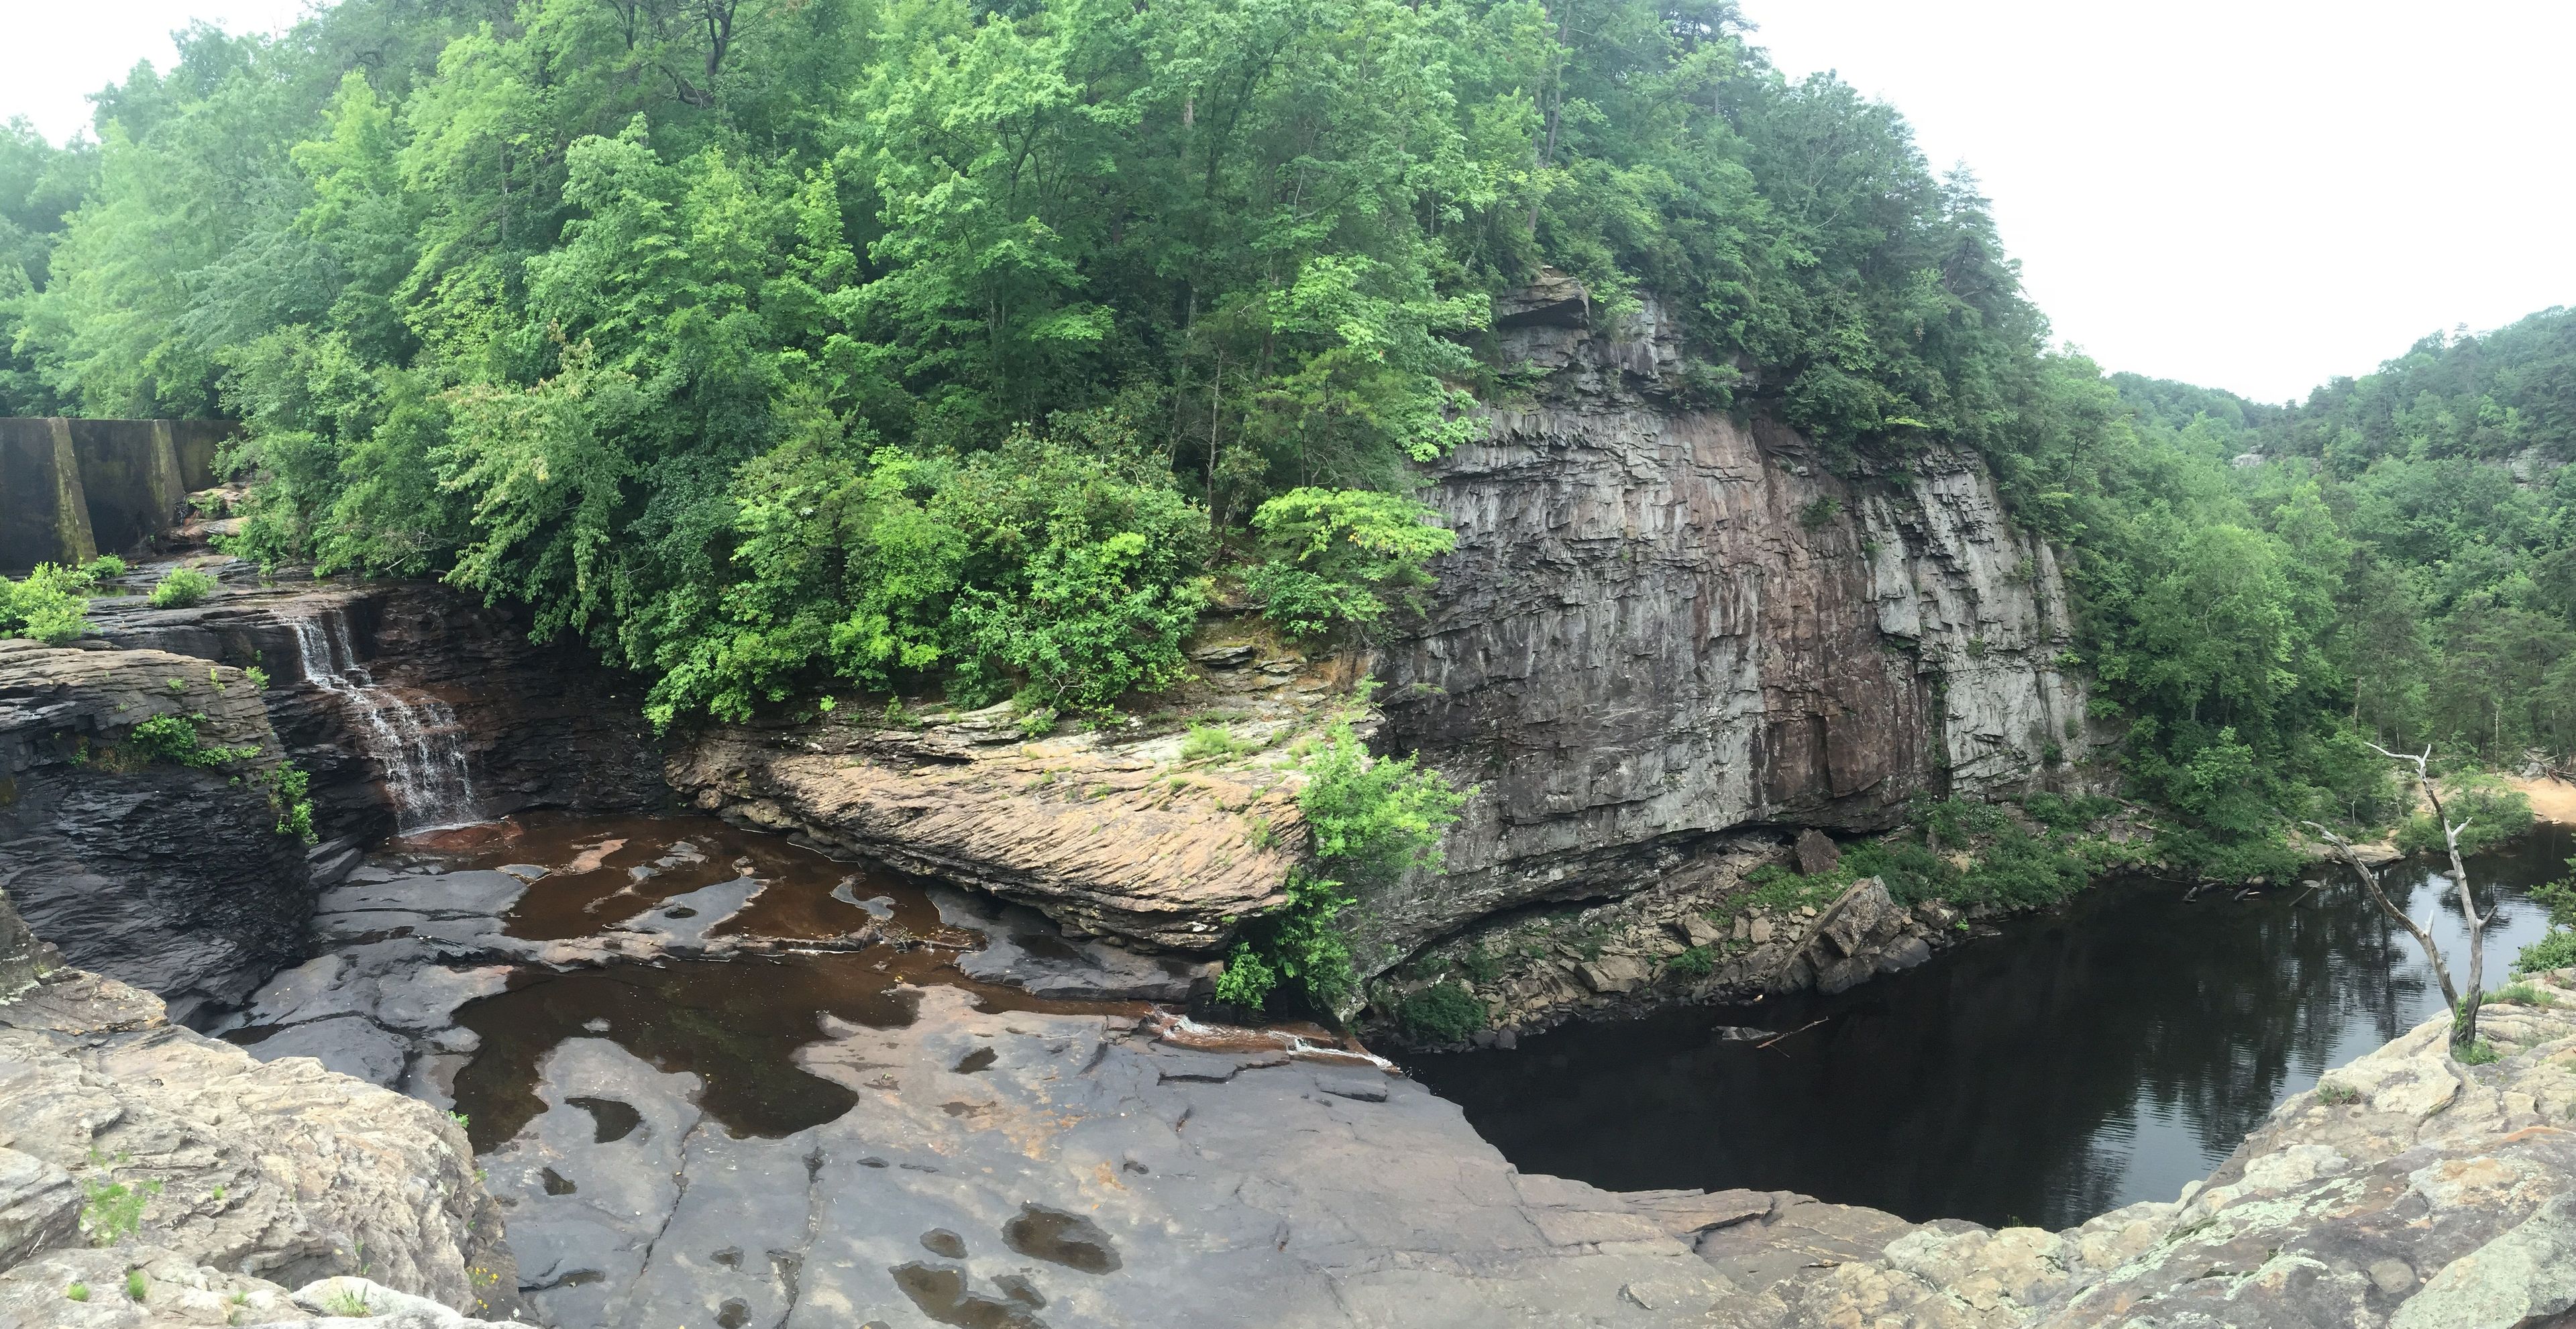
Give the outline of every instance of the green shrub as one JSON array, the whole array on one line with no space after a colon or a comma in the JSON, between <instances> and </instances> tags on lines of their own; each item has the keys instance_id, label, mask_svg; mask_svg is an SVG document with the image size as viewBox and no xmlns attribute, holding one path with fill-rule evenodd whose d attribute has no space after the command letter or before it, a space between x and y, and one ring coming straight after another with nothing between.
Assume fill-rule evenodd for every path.
<instances>
[{"instance_id":1,"label":"green shrub","mask_svg":"<svg viewBox=\"0 0 2576 1329\"><path fill-rule=\"evenodd\" d=\"M2560 880L2533 887L2530 898L2547 912L2549 928L2541 938L2521 950L2514 965L2516 973L2539 973L2576 965L2576 882ZM2568 866L2576 869L2576 859L2571 859Z\"/></svg>"},{"instance_id":2,"label":"green shrub","mask_svg":"<svg viewBox=\"0 0 2576 1329\"><path fill-rule=\"evenodd\" d=\"M1380 885L1416 868L1436 868L1441 860L1438 841L1474 790L1458 791L1438 771L1418 768L1414 757L1373 757L1347 721L1336 723L1303 762L1307 780L1298 800L1313 837L1315 856L1335 873L1358 885Z\"/></svg>"},{"instance_id":3,"label":"green shrub","mask_svg":"<svg viewBox=\"0 0 2576 1329\"><path fill-rule=\"evenodd\" d=\"M1487 1025L1485 1008L1465 985L1453 982L1441 982L1407 995L1397 1005L1395 1015L1410 1035L1418 1041L1437 1043L1458 1043L1466 1041Z\"/></svg>"},{"instance_id":4,"label":"green shrub","mask_svg":"<svg viewBox=\"0 0 2576 1329\"><path fill-rule=\"evenodd\" d=\"M84 576L91 584L124 576L130 569L128 563L120 557L113 554L104 554L95 558L82 569Z\"/></svg>"},{"instance_id":5,"label":"green shrub","mask_svg":"<svg viewBox=\"0 0 2576 1329\"><path fill-rule=\"evenodd\" d=\"M2348 1085L2332 1082L2322 1082L2316 1087L2315 1096L2316 1102L2329 1106L2340 1106L2358 1102L2363 1096L2359 1090Z\"/></svg>"},{"instance_id":6,"label":"green shrub","mask_svg":"<svg viewBox=\"0 0 2576 1329\"><path fill-rule=\"evenodd\" d=\"M1694 946L1672 957L1667 966L1669 972L1677 976L1689 979L1705 978L1714 972L1714 958L1709 946Z\"/></svg>"},{"instance_id":7,"label":"green shrub","mask_svg":"<svg viewBox=\"0 0 2576 1329\"><path fill-rule=\"evenodd\" d=\"M148 601L155 608L176 609L193 607L203 602L218 586L213 577L197 569L183 567L171 569L154 587Z\"/></svg>"},{"instance_id":8,"label":"green shrub","mask_svg":"<svg viewBox=\"0 0 2576 1329\"><path fill-rule=\"evenodd\" d=\"M2482 1038L2474 1041L2468 1047L2456 1049L2455 1058L2460 1064L2473 1066L2493 1064L2501 1060L2501 1053L2487 1040Z\"/></svg>"},{"instance_id":9,"label":"green shrub","mask_svg":"<svg viewBox=\"0 0 2576 1329\"><path fill-rule=\"evenodd\" d=\"M2473 854L2525 834L2535 821L2527 797L2491 775L2472 775L2452 780L2442 794L2446 813L2453 824L2468 823L2458 836L2461 854ZM2427 808L2402 822L2395 837L2396 848L2409 854L2445 852L2445 835Z\"/></svg>"},{"instance_id":10,"label":"green shrub","mask_svg":"<svg viewBox=\"0 0 2576 1329\"><path fill-rule=\"evenodd\" d=\"M125 1292L130 1301L141 1303L147 1299L148 1283L143 1270L136 1268L128 1271L125 1280Z\"/></svg>"},{"instance_id":11,"label":"green shrub","mask_svg":"<svg viewBox=\"0 0 2576 1329\"><path fill-rule=\"evenodd\" d=\"M309 796L310 776L291 762L281 762L261 776L272 810L276 816L275 833L311 845L319 841L313 826L313 804Z\"/></svg>"},{"instance_id":12,"label":"green shrub","mask_svg":"<svg viewBox=\"0 0 2576 1329\"><path fill-rule=\"evenodd\" d=\"M1249 1008L1263 1008L1281 994L1300 998L1313 1013L1331 1016L1358 992L1358 981L1347 939L1336 925L1339 915L1354 902L1340 881L1319 877L1301 869L1292 872L1286 884L1287 903L1246 923L1216 990L1221 1000Z\"/></svg>"},{"instance_id":13,"label":"green shrub","mask_svg":"<svg viewBox=\"0 0 2576 1329\"><path fill-rule=\"evenodd\" d=\"M0 577L0 637L21 636L52 645L63 645L79 637L85 624L87 578L81 572L51 564L40 564L22 582Z\"/></svg>"},{"instance_id":14,"label":"green shrub","mask_svg":"<svg viewBox=\"0 0 2576 1329\"><path fill-rule=\"evenodd\" d=\"M1264 603L1264 617L1290 635L1315 638L1339 629L1367 629L1400 605L1419 613L1424 593L1436 582L1426 569L1429 560L1454 548L1455 533L1432 523L1432 509L1404 495L1377 491L1297 488L1261 504L1250 520L1260 535L1261 562L1248 577L1249 590Z\"/></svg>"},{"instance_id":15,"label":"green shrub","mask_svg":"<svg viewBox=\"0 0 2576 1329\"><path fill-rule=\"evenodd\" d=\"M196 725L206 718L201 712L187 715L169 714L151 717L135 725L129 733L129 742L148 758L191 767L210 768L255 758L259 751L255 746L232 747L204 744Z\"/></svg>"},{"instance_id":16,"label":"green shrub","mask_svg":"<svg viewBox=\"0 0 2576 1329\"><path fill-rule=\"evenodd\" d=\"M1237 741L1224 725L1198 723L1192 725L1180 749L1180 757L1186 761L1227 756L1246 750L1250 746Z\"/></svg>"},{"instance_id":17,"label":"green shrub","mask_svg":"<svg viewBox=\"0 0 2576 1329\"><path fill-rule=\"evenodd\" d=\"M1218 1001L1253 1011L1264 1009L1279 980L1278 970L1247 941L1238 941L1230 953L1224 970L1217 979L1213 993Z\"/></svg>"}]
</instances>

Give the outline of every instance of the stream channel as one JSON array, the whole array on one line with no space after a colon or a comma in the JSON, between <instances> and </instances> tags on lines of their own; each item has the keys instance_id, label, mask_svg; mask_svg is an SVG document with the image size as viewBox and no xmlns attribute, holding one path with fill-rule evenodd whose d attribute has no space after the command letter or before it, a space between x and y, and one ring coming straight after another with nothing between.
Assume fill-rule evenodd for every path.
<instances>
[{"instance_id":1,"label":"stream channel","mask_svg":"<svg viewBox=\"0 0 2576 1329\"><path fill-rule=\"evenodd\" d=\"M2279 1100L2422 1021L2442 1000L2416 947L2340 869L2266 892L2202 891L2138 879L2107 881L2051 913L2013 920L1914 969L1827 998L1803 993L1738 1007L1692 1007L1522 1037L1516 1049L1412 1056L1406 1065L1518 1167L1618 1190L1751 1188L1794 1191L1903 1216L2062 1228L2137 1199L2167 1200L2215 1167ZM700 1108L738 1137L781 1138L847 1113L857 1096L796 1066L796 1050L823 1037L826 1018L880 1028L910 1024L922 984L966 988L982 1009L1143 1012L1142 1003L1050 998L974 976L999 954L1037 965L1087 962L1034 915L850 863L708 818L534 815L397 839L370 859L377 890L444 891L442 884L530 878L496 922L524 944L606 935L695 941L674 950L562 967L520 964L505 990L468 1002L454 1018L474 1036L451 1081L478 1152L512 1139L545 1107L535 1092L547 1054L570 1038L607 1038L656 1067L701 1076ZM2502 850L2470 859L2472 879L2496 911L2486 963L2490 988L2546 922L2522 892L2559 874L2571 848L2564 828L2547 827ZM2457 954L2462 929L2443 879L2425 859L2386 868L2388 887ZM871 921L893 941L833 950L829 941ZM1789 1034L1763 1045L1745 1029Z\"/></svg>"},{"instance_id":2,"label":"stream channel","mask_svg":"<svg viewBox=\"0 0 2576 1329\"><path fill-rule=\"evenodd\" d=\"M2137 879L2105 881L2054 912L2012 921L1909 972L1878 978L1833 997L1796 994L1747 1006L1680 1008L1625 1022L1574 1025L1519 1039L1517 1049L1412 1057L1407 1065L1523 1171L1568 1176L1612 1190L1677 1188L1790 1190L1922 1221L1943 1218L2060 1229L2137 1200L2168 1200L2216 1167L2277 1103L2441 1010L2441 992L2418 948L2340 867L2267 892L2202 891ZM2547 921L2523 892L2566 873L2567 829L2546 825L2516 843L2467 860L2474 891L2497 914L2487 934L2486 981L2491 991ZM2456 979L2465 982L2464 925L2432 860L2410 859L2382 870L2389 893L2420 921L2430 912ZM1801 1031L1763 1046L1726 1030Z\"/></svg>"}]
</instances>

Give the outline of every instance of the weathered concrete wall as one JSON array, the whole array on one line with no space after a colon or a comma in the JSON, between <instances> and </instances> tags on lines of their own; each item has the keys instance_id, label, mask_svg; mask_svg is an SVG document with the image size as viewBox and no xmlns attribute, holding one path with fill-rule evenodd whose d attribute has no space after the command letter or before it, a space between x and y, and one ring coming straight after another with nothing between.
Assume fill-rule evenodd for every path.
<instances>
[{"instance_id":1,"label":"weathered concrete wall","mask_svg":"<svg viewBox=\"0 0 2576 1329\"><path fill-rule=\"evenodd\" d=\"M40 562L83 562L103 551L130 552L172 529L182 512L189 492L213 485L217 445L237 428L229 421L0 418L0 569L21 570Z\"/></svg>"},{"instance_id":2,"label":"weathered concrete wall","mask_svg":"<svg viewBox=\"0 0 2576 1329\"><path fill-rule=\"evenodd\" d=\"M96 556L96 548L67 421L0 417L0 569L21 570L46 561L84 562Z\"/></svg>"}]
</instances>

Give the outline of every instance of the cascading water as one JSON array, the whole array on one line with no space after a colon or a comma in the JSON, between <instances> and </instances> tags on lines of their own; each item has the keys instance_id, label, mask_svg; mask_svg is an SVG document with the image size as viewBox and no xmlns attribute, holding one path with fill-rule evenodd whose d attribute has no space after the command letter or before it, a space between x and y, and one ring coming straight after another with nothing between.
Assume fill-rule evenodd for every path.
<instances>
[{"instance_id":1,"label":"cascading water","mask_svg":"<svg viewBox=\"0 0 2576 1329\"><path fill-rule=\"evenodd\" d=\"M294 620L304 680L339 698L384 774L400 830L407 833L482 820L455 714L446 704L426 695L408 697L375 682L357 660L344 617L332 613L323 618Z\"/></svg>"}]
</instances>

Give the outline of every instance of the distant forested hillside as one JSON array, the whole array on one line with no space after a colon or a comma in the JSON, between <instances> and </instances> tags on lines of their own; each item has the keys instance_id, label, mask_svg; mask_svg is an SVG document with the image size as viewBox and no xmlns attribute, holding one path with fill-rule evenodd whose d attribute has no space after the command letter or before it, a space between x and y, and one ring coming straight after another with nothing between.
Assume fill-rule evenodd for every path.
<instances>
[{"instance_id":1,"label":"distant forested hillside","mask_svg":"<svg viewBox=\"0 0 2576 1329\"><path fill-rule=\"evenodd\" d=\"M1017 698L1034 729L1166 684L1210 595L1238 596L1301 636L1366 633L1420 592L1447 539L1412 498L1420 467L1479 429L1476 406L1516 390L1489 350L1492 297L1553 267L1581 278L1605 315L1652 291L1684 321L1693 400L1794 425L1845 469L1892 473L1936 445L1984 456L2020 520L2070 549L2085 645L2135 789L2174 811L2178 851L2237 868L2270 860L2286 818L2379 816L2390 787L2365 737L2511 754L2576 741L2576 693L2560 669L2576 585L2555 477L2576 407L2561 315L2414 354L2291 410L2099 370L2051 347L1970 181L1930 172L1899 115L1829 78L1785 80L1724 0L342 0L276 41L192 30L172 71L141 70L99 99L95 144L0 134L0 413L232 414L248 431L227 461L253 489L239 553L368 573L427 575L532 607L541 633L577 635L650 678L657 721L804 705L830 688L943 687L960 699Z\"/></svg>"}]
</instances>

